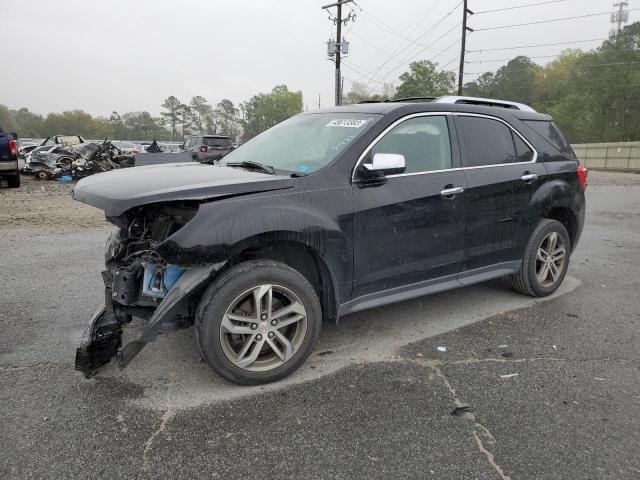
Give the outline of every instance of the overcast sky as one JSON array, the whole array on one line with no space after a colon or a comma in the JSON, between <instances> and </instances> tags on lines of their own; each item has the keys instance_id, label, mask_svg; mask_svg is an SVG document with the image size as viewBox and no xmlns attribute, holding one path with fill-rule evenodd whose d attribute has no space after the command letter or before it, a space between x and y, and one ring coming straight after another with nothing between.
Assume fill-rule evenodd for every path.
<instances>
[{"instance_id":1,"label":"overcast sky","mask_svg":"<svg viewBox=\"0 0 640 480\"><path fill-rule=\"evenodd\" d=\"M95 115L146 110L157 116L164 98L173 94L183 101L200 94L213 103L227 97L238 104L259 92L269 92L275 85L286 84L291 90L302 90L309 110L317 107L319 93L324 107L333 103L333 64L326 60L326 41L335 34L335 27L320 7L330 0L0 0L2 15L0 42L6 52L0 70L0 103L13 108L26 107L41 114L79 108ZM431 59L452 70L457 69L459 27L440 37L461 21L461 7L437 24L460 0L357 0L357 4L344 10L356 13L356 21L348 24L345 30L352 52L344 68L346 92L352 81L360 81L377 90L385 82L395 82L411 60ZM530 26L475 32L468 38L467 49L472 50L606 38L611 27L607 14L586 18ZM612 11L613 0L566 0L527 8L473 15L468 23L473 29ZM568 47L594 48L602 42L591 42L515 50L472 52L466 57L470 62L507 59L519 54L533 56L554 55ZM477 12L546 1L542 0L469 0L469 8ZM506 61L467 64L467 72L494 70ZM640 0L629 0L629 9L640 8ZM639 11L630 11L630 22L640 19ZM538 58L537 63L547 63L551 58Z\"/></svg>"}]
</instances>

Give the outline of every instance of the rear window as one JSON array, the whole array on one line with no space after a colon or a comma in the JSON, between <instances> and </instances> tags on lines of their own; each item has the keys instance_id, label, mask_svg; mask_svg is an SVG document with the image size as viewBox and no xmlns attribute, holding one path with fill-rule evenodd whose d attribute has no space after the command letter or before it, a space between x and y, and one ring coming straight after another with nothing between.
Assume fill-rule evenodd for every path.
<instances>
[{"instance_id":1,"label":"rear window","mask_svg":"<svg viewBox=\"0 0 640 480\"><path fill-rule=\"evenodd\" d=\"M231 139L227 138L205 137L203 139L203 144L207 146L216 147L231 147L232 143Z\"/></svg>"},{"instance_id":2,"label":"rear window","mask_svg":"<svg viewBox=\"0 0 640 480\"><path fill-rule=\"evenodd\" d=\"M571 147L562 134L554 122L550 121L528 121L526 120L523 122L535 131L562 153L572 158L576 158L575 154Z\"/></svg>"}]
</instances>

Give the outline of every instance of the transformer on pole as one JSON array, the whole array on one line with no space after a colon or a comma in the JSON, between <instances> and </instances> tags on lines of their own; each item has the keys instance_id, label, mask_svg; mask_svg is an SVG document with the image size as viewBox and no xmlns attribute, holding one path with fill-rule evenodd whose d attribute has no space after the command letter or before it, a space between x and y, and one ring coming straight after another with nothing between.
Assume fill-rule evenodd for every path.
<instances>
[{"instance_id":1,"label":"transformer on pole","mask_svg":"<svg viewBox=\"0 0 640 480\"><path fill-rule=\"evenodd\" d=\"M354 0L338 0L337 2L322 7L325 11L333 7L337 7L337 15L334 20L337 28L336 41L330 40L327 44L327 54L335 63L335 106L342 105L342 87L341 64L341 57L349 54L349 43L342 39L342 25L355 19L355 15L350 13L344 20L342 16L342 6Z\"/></svg>"}]
</instances>

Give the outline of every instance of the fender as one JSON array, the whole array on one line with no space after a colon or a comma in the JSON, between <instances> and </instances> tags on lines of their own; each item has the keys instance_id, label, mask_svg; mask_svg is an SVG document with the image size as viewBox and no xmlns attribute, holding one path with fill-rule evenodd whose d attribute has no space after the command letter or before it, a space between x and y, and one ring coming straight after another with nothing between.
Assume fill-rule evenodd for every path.
<instances>
[{"instance_id":1,"label":"fender","mask_svg":"<svg viewBox=\"0 0 640 480\"><path fill-rule=\"evenodd\" d=\"M292 241L306 246L323 260L331 275L337 297L345 299L350 295L352 268L352 249L350 230L352 226L351 190L347 188L339 188L329 191L321 190L255 197L245 197L203 204L193 219L158 246L158 253L167 261L184 266L225 261L252 246L278 241ZM344 208L344 214L333 218L327 216L326 211L339 211ZM321 204L323 209L315 208L314 204ZM329 209L326 203L335 203Z\"/></svg>"},{"instance_id":2,"label":"fender","mask_svg":"<svg viewBox=\"0 0 640 480\"><path fill-rule=\"evenodd\" d=\"M533 194L530 200L528 207L524 213L524 219L528 228L523 229L523 237L520 243L525 245L539 219L548 215L552 209L566 209L572 213L575 224L575 228L572 249L574 249L581 234L584 223L585 212L582 206L584 203L584 194L579 185L572 185L564 179L555 179L544 182Z\"/></svg>"},{"instance_id":3,"label":"fender","mask_svg":"<svg viewBox=\"0 0 640 480\"><path fill-rule=\"evenodd\" d=\"M531 219L539 217L552 208L567 208L576 214L581 210L580 206L581 204L578 192L581 192L580 187L575 187L563 180L557 179L545 182L534 192L530 200L526 215L527 220L531 221Z\"/></svg>"}]
</instances>

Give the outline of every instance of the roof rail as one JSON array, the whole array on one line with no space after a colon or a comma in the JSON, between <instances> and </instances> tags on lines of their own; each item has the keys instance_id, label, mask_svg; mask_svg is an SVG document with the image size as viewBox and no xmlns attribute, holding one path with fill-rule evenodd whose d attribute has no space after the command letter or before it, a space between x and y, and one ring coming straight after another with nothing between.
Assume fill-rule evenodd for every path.
<instances>
[{"instance_id":1,"label":"roof rail","mask_svg":"<svg viewBox=\"0 0 640 480\"><path fill-rule=\"evenodd\" d=\"M385 102L392 103L408 102L417 101L427 101L431 102L437 99L437 97L433 96L418 96L414 97L408 97L395 99L391 99L385 100Z\"/></svg>"},{"instance_id":2,"label":"roof rail","mask_svg":"<svg viewBox=\"0 0 640 480\"><path fill-rule=\"evenodd\" d=\"M444 96L433 100L433 103L463 104L495 107L520 110L523 111L536 112L533 108L527 105L520 103L503 100L476 97L458 96Z\"/></svg>"},{"instance_id":3,"label":"roof rail","mask_svg":"<svg viewBox=\"0 0 640 480\"><path fill-rule=\"evenodd\" d=\"M418 97L409 97L396 99L374 100L364 100L358 103L360 104L379 103L399 103L403 102L422 101L426 101L430 102L434 101L437 97L433 96L420 96Z\"/></svg>"}]
</instances>

